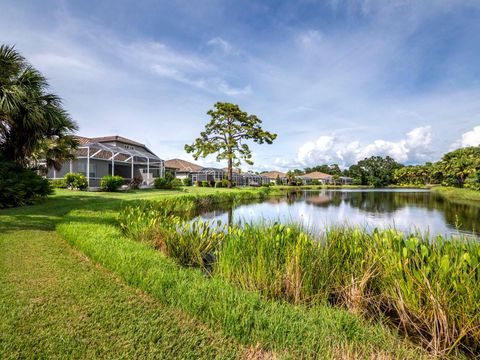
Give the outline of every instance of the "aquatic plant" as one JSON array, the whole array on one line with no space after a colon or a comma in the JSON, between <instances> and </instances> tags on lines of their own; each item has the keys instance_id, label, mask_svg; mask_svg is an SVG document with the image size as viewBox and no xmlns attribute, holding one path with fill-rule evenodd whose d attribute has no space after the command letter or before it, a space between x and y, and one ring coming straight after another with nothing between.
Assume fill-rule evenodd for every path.
<instances>
[{"instance_id":1,"label":"aquatic plant","mask_svg":"<svg viewBox=\"0 0 480 360\"><path fill-rule=\"evenodd\" d=\"M208 268L212 276L225 279L245 289L257 291L265 296L311 307L321 303L327 303L346 308L355 313L380 319L395 326L436 354L444 354L460 348L471 354L480 352L480 313L477 308L480 301L480 244L472 239L438 236L433 239L426 234L406 234L393 229L376 229L370 232L360 228L336 227L316 233L295 224L264 223L259 225L245 224L241 227L212 226L210 222L189 219L199 208L225 202L233 203L240 200L235 195L196 197L191 196L154 203L146 202L124 208L120 216L120 223L126 234L138 240L149 241L182 265Z\"/></svg>"}]
</instances>

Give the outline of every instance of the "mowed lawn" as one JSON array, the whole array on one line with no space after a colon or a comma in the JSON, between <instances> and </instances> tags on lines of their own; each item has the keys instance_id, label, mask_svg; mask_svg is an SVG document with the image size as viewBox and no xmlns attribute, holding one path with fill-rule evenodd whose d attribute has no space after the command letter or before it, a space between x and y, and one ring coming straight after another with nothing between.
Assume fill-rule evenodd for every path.
<instances>
[{"instance_id":1,"label":"mowed lawn","mask_svg":"<svg viewBox=\"0 0 480 360\"><path fill-rule=\"evenodd\" d=\"M220 191L240 192L245 190L190 188L182 191L137 191L126 193L90 193L61 190L41 204L0 211L0 359L19 358L166 358L192 359L233 358L253 359L276 358L370 358L386 359L422 358L427 355L382 326L370 324L342 310L326 307L312 311L282 303L276 304L252 294L245 294L218 280L211 282L193 269L177 269L173 263L147 245L125 239L118 228L117 219L118 211L128 201L147 199L152 200L187 194L208 194ZM94 262L77 249L81 243L93 252L103 248L105 256L132 256L129 262L112 260L106 268ZM133 268L129 264L143 255L148 262ZM225 326L224 311L225 317L238 318L239 324ZM167 273L162 279L151 277L164 269ZM176 292L177 299L169 296L187 285L186 293ZM189 283L176 283L174 279L191 279ZM157 290L168 284L165 295ZM59 233L68 234L68 243ZM142 284L144 292L136 288L137 284ZM190 298L198 293L205 298ZM133 249L138 252L126 254Z\"/></svg>"},{"instance_id":2,"label":"mowed lawn","mask_svg":"<svg viewBox=\"0 0 480 360\"><path fill-rule=\"evenodd\" d=\"M0 211L0 358L148 358L241 358L255 353L255 349L247 349L178 310L167 308L147 295L127 285L102 268L91 263L88 258L73 249L55 233L55 225L62 220L62 216L73 208L98 206L101 201L104 207L114 209L122 199L127 198L170 196L174 193L154 191L124 194L108 194L101 197L94 193L73 193L65 191L57 191L57 195L42 204L15 209Z\"/></svg>"}]
</instances>

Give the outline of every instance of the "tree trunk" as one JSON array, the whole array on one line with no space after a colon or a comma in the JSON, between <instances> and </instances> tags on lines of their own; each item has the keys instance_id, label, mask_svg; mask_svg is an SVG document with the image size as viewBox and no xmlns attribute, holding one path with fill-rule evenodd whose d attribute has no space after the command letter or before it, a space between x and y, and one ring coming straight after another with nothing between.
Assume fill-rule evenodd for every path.
<instances>
[{"instance_id":1,"label":"tree trunk","mask_svg":"<svg viewBox=\"0 0 480 360\"><path fill-rule=\"evenodd\" d=\"M228 163L228 188L232 188L233 178L233 161L229 156Z\"/></svg>"}]
</instances>

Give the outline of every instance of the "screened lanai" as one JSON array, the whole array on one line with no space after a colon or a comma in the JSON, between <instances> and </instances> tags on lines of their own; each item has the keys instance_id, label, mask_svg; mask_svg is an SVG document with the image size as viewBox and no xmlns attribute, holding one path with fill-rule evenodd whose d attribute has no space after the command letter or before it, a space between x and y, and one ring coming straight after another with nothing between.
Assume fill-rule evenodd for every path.
<instances>
[{"instance_id":1,"label":"screened lanai","mask_svg":"<svg viewBox=\"0 0 480 360\"><path fill-rule=\"evenodd\" d=\"M124 178L126 183L134 178L139 177L143 186L153 186L154 179L158 177L164 177L165 170L164 161L155 155L147 151L134 148L126 148L110 143L89 142L80 146L76 152L77 171L84 174L87 178L90 187L96 187L100 186L100 180L104 175L120 176ZM70 172L72 172L73 164L71 160L70 165Z\"/></svg>"}]
</instances>

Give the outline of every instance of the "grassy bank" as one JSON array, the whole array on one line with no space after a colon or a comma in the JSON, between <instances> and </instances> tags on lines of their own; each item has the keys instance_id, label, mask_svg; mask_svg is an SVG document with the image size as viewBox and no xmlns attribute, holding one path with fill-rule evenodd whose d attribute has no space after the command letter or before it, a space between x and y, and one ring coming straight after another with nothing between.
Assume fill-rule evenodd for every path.
<instances>
[{"instance_id":1,"label":"grassy bank","mask_svg":"<svg viewBox=\"0 0 480 360\"><path fill-rule=\"evenodd\" d=\"M198 221L192 223L183 221L200 206L206 206L212 202L235 201L235 195L204 198L186 197L124 208L120 217L121 227L132 238L149 242L177 261L180 265L201 267L213 274L213 278L221 278L247 290L254 290L270 298L316 307L334 304L358 314L382 318L402 328L404 332L436 354L455 353L459 348L473 354L479 350L480 320L477 305L480 300L480 246L475 242L438 237L432 242L418 234L407 235L391 230L368 233L359 229L339 228L329 230L321 234L312 234L298 226L268 225L213 230L209 223Z\"/></svg>"},{"instance_id":2,"label":"grassy bank","mask_svg":"<svg viewBox=\"0 0 480 360\"><path fill-rule=\"evenodd\" d=\"M450 200L465 201L472 201L476 202L480 201L480 191L469 189L462 188L446 187L437 186L431 189L432 192Z\"/></svg>"},{"instance_id":3,"label":"grassy bank","mask_svg":"<svg viewBox=\"0 0 480 360\"><path fill-rule=\"evenodd\" d=\"M118 211L127 204L134 204L141 199L156 200L188 196L192 194L239 194L244 198L247 191L254 197L265 196L257 191L191 188L188 193L173 191L138 191L112 194L59 191L44 204L0 211L0 358L33 357L114 357L213 358L268 358L273 356L307 358L416 358L424 356L381 325L373 325L346 311L323 306L310 310L302 306L293 306L285 302L268 301L257 293L243 290L219 278L210 279L199 269L180 267L150 245L126 239L117 223ZM64 243L63 238L83 253L77 253ZM88 259L94 259L94 266Z\"/></svg>"},{"instance_id":4,"label":"grassy bank","mask_svg":"<svg viewBox=\"0 0 480 360\"><path fill-rule=\"evenodd\" d=\"M174 307L164 305L147 294L127 285L114 274L94 264L83 254L75 251L55 232L55 226L64 220L64 216L74 208L119 209L120 203L113 197L102 198L98 195L61 192L65 195L58 195L43 204L4 211L0 211L0 359L59 358L221 358L229 359L242 358L261 350L247 347L232 339L227 339L223 333L208 327L190 315ZM99 209L95 222L109 221ZM71 217L69 221L80 221ZM165 195L156 193L157 197Z\"/></svg>"}]
</instances>

